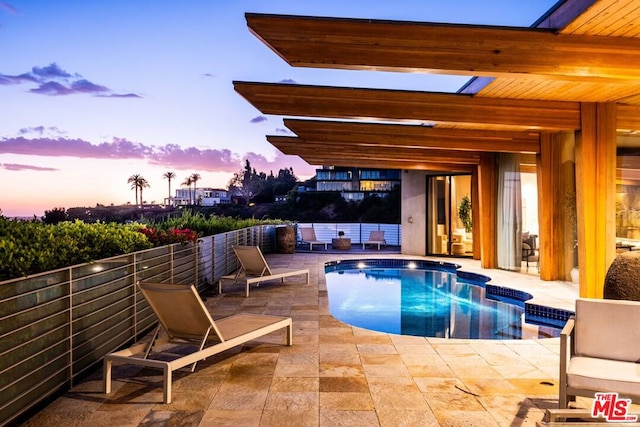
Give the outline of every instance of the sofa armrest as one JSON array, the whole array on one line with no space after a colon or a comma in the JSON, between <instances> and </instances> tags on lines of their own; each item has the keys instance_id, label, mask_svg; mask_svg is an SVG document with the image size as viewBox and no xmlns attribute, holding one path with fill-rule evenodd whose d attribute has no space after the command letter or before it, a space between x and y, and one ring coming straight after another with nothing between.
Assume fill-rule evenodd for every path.
<instances>
[{"instance_id":1,"label":"sofa armrest","mask_svg":"<svg viewBox=\"0 0 640 427\"><path fill-rule=\"evenodd\" d=\"M565 356L572 357L575 353L575 347L573 342L575 333L575 316L571 316L567 321L561 332L560 336L560 340L561 362Z\"/></svg>"},{"instance_id":2,"label":"sofa armrest","mask_svg":"<svg viewBox=\"0 0 640 427\"><path fill-rule=\"evenodd\" d=\"M559 408L564 409L568 407L567 384L567 370L570 358L574 353L575 346L574 343L575 342L574 335L575 317L571 316L563 328L560 335L560 353L559 376Z\"/></svg>"}]
</instances>

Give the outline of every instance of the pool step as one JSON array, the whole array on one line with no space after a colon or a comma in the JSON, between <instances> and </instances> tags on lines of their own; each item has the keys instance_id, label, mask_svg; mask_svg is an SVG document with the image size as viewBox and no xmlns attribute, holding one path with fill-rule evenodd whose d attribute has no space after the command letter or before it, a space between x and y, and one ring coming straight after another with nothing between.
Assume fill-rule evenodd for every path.
<instances>
[{"instance_id":1,"label":"pool step","mask_svg":"<svg viewBox=\"0 0 640 427\"><path fill-rule=\"evenodd\" d=\"M522 325L518 322L514 322L496 331L495 336L499 339L521 339L522 335Z\"/></svg>"}]
</instances>

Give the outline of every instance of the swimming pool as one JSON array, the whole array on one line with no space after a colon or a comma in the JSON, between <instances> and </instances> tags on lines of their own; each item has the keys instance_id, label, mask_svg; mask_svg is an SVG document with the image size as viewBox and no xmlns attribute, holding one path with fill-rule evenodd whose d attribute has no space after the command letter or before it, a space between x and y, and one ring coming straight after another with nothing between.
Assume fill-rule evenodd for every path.
<instances>
[{"instance_id":1,"label":"swimming pool","mask_svg":"<svg viewBox=\"0 0 640 427\"><path fill-rule=\"evenodd\" d=\"M525 302L533 297L528 293L504 287L487 284L489 277L459 270L460 266L450 263L418 260L386 259L346 260L326 263L325 270L330 312L336 318L351 325L372 330L404 335L447 338L484 339L524 339L558 337L562 327L572 312L534 305Z\"/></svg>"}]
</instances>

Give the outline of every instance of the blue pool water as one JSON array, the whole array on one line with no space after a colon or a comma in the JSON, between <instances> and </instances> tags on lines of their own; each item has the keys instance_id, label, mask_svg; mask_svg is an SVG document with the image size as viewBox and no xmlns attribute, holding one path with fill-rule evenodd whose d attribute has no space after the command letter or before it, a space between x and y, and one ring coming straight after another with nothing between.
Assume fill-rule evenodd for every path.
<instances>
[{"instance_id":1,"label":"blue pool water","mask_svg":"<svg viewBox=\"0 0 640 427\"><path fill-rule=\"evenodd\" d=\"M386 260L351 260L327 263L325 269L330 311L334 317L351 325L372 330L404 335L450 338L495 339L523 339L557 337L571 312L532 305L528 307L525 302L531 295L521 291L486 284L490 277L458 271L459 266L449 263L439 263L427 261Z\"/></svg>"}]
</instances>

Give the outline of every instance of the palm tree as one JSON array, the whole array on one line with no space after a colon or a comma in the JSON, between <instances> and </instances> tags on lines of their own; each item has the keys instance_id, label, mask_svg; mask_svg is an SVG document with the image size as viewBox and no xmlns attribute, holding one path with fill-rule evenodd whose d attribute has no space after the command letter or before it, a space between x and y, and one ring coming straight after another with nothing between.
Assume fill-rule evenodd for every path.
<instances>
[{"instance_id":1,"label":"palm tree","mask_svg":"<svg viewBox=\"0 0 640 427\"><path fill-rule=\"evenodd\" d=\"M148 182L145 178L141 177L140 177L138 182L138 186L140 191L140 203L142 206L144 202L143 199L143 188L150 188L150 186Z\"/></svg>"},{"instance_id":2,"label":"palm tree","mask_svg":"<svg viewBox=\"0 0 640 427\"><path fill-rule=\"evenodd\" d=\"M168 171L163 174L163 178L167 179L168 181L168 199L169 203L171 199L171 180L175 178L176 176L176 174L174 172Z\"/></svg>"},{"instance_id":3,"label":"palm tree","mask_svg":"<svg viewBox=\"0 0 640 427\"><path fill-rule=\"evenodd\" d=\"M189 191L189 204L191 204L191 187L192 181L191 177L188 177L180 184L188 187Z\"/></svg>"},{"instance_id":4,"label":"palm tree","mask_svg":"<svg viewBox=\"0 0 640 427\"><path fill-rule=\"evenodd\" d=\"M201 175L197 173L193 173L190 177L190 179L194 186L194 206L196 203L196 192L197 188L196 185L198 180L201 179Z\"/></svg>"},{"instance_id":5,"label":"palm tree","mask_svg":"<svg viewBox=\"0 0 640 427\"><path fill-rule=\"evenodd\" d=\"M134 174L129 177L127 183L131 184L131 189L135 189L135 204L137 207L138 203L138 190L139 186L138 184L141 177L141 175L139 174Z\"/></svg>"}]
</instances>

